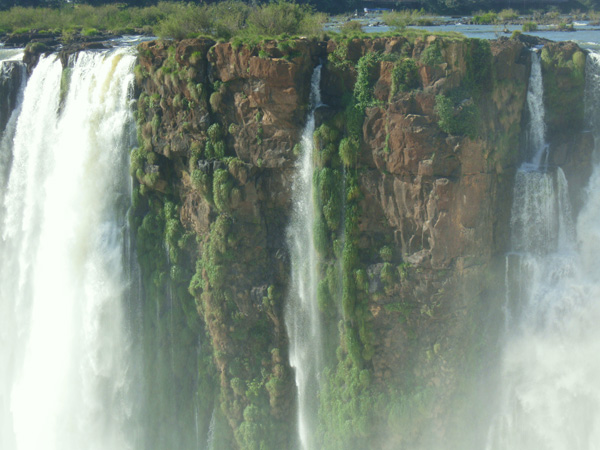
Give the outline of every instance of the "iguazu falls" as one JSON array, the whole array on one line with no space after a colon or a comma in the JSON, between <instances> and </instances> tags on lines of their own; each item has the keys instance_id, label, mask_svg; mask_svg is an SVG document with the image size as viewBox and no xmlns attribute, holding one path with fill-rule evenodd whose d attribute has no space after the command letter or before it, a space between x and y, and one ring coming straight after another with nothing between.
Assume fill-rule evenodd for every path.
<instances>
[{"instance_id":1,"label":"iguazu falls","mask_svg":"<svg viewBox=\"0 0 600 450\"><path fill-rule=\"evenodd\" d=\"M398 32L350 34L343 27L328 34L261 38L133 35L86 39L99 31L52 38L38 31L0 47L0 450L368 450L600 450L600 31L572 40L515 32L510 36L480 36L467 27L465 34L404 26Z\"/></svg>"}]
</instances>

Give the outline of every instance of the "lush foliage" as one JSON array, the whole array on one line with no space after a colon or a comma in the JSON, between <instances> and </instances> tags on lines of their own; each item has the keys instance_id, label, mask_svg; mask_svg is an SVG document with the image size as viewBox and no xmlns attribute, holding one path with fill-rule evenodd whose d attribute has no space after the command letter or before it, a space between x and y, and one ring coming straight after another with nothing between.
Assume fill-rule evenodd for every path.
<instances>
[{"instance_id":1,"label":"lush foliage","mask_svg":"<svg viewBox=\"0 0 600 450\"><path fill-rule=\"evenodd\" d=\"M385 24L397 30L402 30L408 26L412 25L417 26L425 26L433 24L431 17L428 17L423 9L419 10L406 10L395 12L383 12L382 19Z\"/></svg>"},{"instance_id":2,"label":"lush foliage","mask_svg":"<svg viewBox=\"0 0 600 450\"><path fill-rule=\"evenodd\" d=\"M472 136L476 133L477 117L475 106L471 99L466 99L457 104L455 100L443 94L436 96L435 110L439 117L438 124L442 130L451 135L467 135Z\"/></svg>"},{"instance_id":3,"label":"lush foliage","mask_svg":"<svg viewBox=\"0 0 600 450\"><path fill-rule=\"evenodd\" d=\"M308 6L282 0L261 5L250 5L239 0L227 0L221 2L206 4L171 2L162 1L155 5L143 7L127 7L117 4L110 4L96 7L85 4L76 6L66 5L58 8L42 7L36 8L14 7L0 14L0 31L9 32L24 32L33 30L67 34L79 31L88 36L104 31L119 33L133 32L154 34L160 37L181 39L201 35L208 35L218 38L228 39L238 35L278 36L282 34L295 35L313 35L321 31L325 17Z\"/></svg>"},{"instance_id":4,"label":"lush foliage","mask_svg":"<svg viewBox=\"0 0 600 450\"><path fill-rule=\"evenodd\" d=\"M486 14L476 12L498 7L498 3L491 0L421 0L418 5L424 10L437 13ZM0 0L0 9L8 9L17 3L24 7L60 7L86 4L98 7L117 3L113 0L18 0ZM298 4L312 7L319 11L330 13L347 13L360 10L363 5L359 0L297 0ZM156 4L156 0L120 0L118 4L131 7L150 7ZM600 0L579 0L576 4L577 8L590 11L600 10ZM518 14L514 9L506 9L497 13L499 21L514 20ZM267 4L267 0L257 2L248 0L244 0L245 5ZM575 3L567 2L562 9L574 7ZM519 5L518 8L527 8L527 4ZM554 8L564 6L559 4L550 6ZM191 2L197 4L203 3L199 0ZM177 2L181 0L165 0L169 2ZM537 2L540 7L542 2Z\"/></svg>"},{"instance_id":5,"label":"lush foliage","mask_svg":"<svg viewBox=\"0 0 600 450\"><path fill-rule=\"evenodd\" d=\"M495 12L487 12L485 13L475 14L473 17L473 22L477 24L492 24L497 22L498 16Z\"/></svg>"},{"instance_id":6,"label":"lush foliage","mask_svg":"<svg viewBox=\"0 0 600 450\"><path fill-rule=\"evenodd\" d=\"M356 67L357 71L357 77L354 89L354 96L356 100L356 106L363 111L365 108L374 104L371 79L373 71L376 69L381 59L381 54L376 52L374 53L368 53L359 59Z\"/></svg>"},{"instance_id":7,"label":"lush foliage","mask_svg":"<svg viewBox=\"0 0 600 450\"><path fill-rule=\"evenodd\" d=\"M419 83L418 69L414 60L410 58L406 58L396 63L392 71L392 82L390 94L390 99L399 92L413 89L418 87Z\"/></svg>"},{"instance_id":8,"label":"lush foliage","mask_svg":"<svg viewBox=\"0 0 600 450\"><path fill-rule=\"evenodd\" d=\"M126 32L136 29L151 32L153 27L177 10L177 4L162 2L157 5L144 8L124 8L113 4L100 7L94 7L89 5L67 6L59 8L28 8L20 6L12 8L0 14L0 28L6 32L22 32L30 30L43 30L57 32L67 31L77 29L93 29L107 31Z\"/></svg>"},{"instance_id":9,"label":"lush foliage","mask_svg":"<svg viewBox=\"0 0 600 450\"><path fill-rule=\"evenodd\" d=\"M526 32L536 31L538 27L536 22L525 22L524 24L523 22L522 29L525 33Z\"/></svg>"}]
</instances>

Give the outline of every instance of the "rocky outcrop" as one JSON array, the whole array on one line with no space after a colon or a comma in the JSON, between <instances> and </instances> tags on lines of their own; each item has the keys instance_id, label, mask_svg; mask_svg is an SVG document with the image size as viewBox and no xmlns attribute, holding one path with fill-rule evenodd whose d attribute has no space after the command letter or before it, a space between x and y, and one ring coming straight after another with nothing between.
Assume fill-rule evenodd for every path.
<instances>
[{"instance_id":1,"label":"rocky outcrop","mask_svg":"<svg viewBox=\"0 0 600 450\"><path fill-rule=\"evenodd\" d=\"M4 131L11 114L16 105L21 86L23 82L26 68L21 61L4 61L0 67L0 132Z\"/></svg>"},{"instance_id":2,"label":"rocky outcrop","mask_svg":"<svg viewBox=\"0 0 600 450\"><path fill-rule=\"evenodd\" d=\"M473 420L458 401L477 381L493 373L501 305L504 298L504 254L508 248L512 185L527 119L526 98L530 61L527 45L515 40L484 41L428 36L318 42L304 39L236 46L204 39L140 44L136 74L138 90L138 127L140 147L132 154L132 171L138 181L136 222L144 235L154 222L165 245L141 253L140 258L158 259L165 248L174 249L167 265L143 264L149 277L159 283L170 276L173 286L181 286L182 322L196 333L207 333L206 359L214 362L214 373L207 369L204 380L212 378L217 398L205 398L218 404L232 433L226 445L246 448L291 448L294 444L294 382L288 362L283 306L291 269L284 236L291 209L291 182L297 147L306 115L311 75L316 64L323 62L322 90L325 107L319 108L316 141L317 187L331 180L346 180L333 189L318 188L320 250L325 318L337 349L337 362L332 358L322 399L323 429L318 432L325 448L334 440L350 448L426 448L434 442L460 442L478 437L458 436L453 427L459 420ZM567 174L575 174L591 157L591 141L582 133L582 117L574 115L568 125L556 121L551 136L555 162L567 167ZM574 98L582 95L580 49L555 44L545 47L545 71L554 71L553 61L572 60L546 81L546 92L566 92ZM549 115L559 120L560 101L548 94ZM350 389L357 411L344 403ZM338 277L343 299L333 292ZM448 420L451 408L458 412Z\"/></svg>"}]
</instances>

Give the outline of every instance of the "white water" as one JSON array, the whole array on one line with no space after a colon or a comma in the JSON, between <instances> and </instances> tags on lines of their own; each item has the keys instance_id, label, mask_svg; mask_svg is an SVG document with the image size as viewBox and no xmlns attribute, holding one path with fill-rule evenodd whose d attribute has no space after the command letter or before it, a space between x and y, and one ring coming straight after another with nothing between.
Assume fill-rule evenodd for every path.
<instances>
[{"instance_id":1,"label":"white water","mask_svg":"<svg viewBox=\"0 0 600 450\"><path fill-rule=\"evenodd\" d=\"M290 341L289 351L290 355L290 364L294 369L298 395L297 423L301 448L311 450L315 448L313 437L315 433L318 407L317 398L323 356L321 323L317 300L317 257L313 239L314 214L313 193L313 134L315 130L315 108L321 104L320 91L321 66L317 66L314 71L311 81L310 110L302 136L301 146L302 150L297 165L292 187L292 200L293 208L291 222L288 229L288 246L290 250L292 270L290 288L285 310L285 320Z\"/></svg>"},{"instance_id":2,"label":"white water","mask_svg":"<svg viewBox=\"0 0 600 450\"><path fill-rule=\"evenodd\" d=\"M507 325L507 336L502 358L502 387L499 412L490 430L487 448L491 450L545 450L588 450L600 448L600 329L600 207L600 166L596 164L589 184L587 200L574 228L568 221L570 215L566 192L566 181L560 168L552 182L554 190L547 189L548 181L530 196L522 192L515 196L513 216L539 215L531 220L515 219L522 223L521 232L513 234L513 244L520 253L512 264L519 264L512 270L521 288L513 288L509 307L512 319ZM590 53L587 64L587 100L597 99L600 93L600 57ZM600 143L598 103L588 104L588 117L596 135L596 142ZM521 208L517 205L527 203L520 198L534 202L533 196L544 196L538 202L539 210ZM534 236L537 229L541 236Z\"/></svg>"},{"instance_id":3,"label":"white water","mask_svg":"<svg viewBox=\"0 0 600 450\"><path fill-rule=\"evenodd\" d=\"M27 83L12 140L1 151L11 151L9 177L2 189L6 194L2 205L0 279L0 312L3 318L0 340L0 448L7 450L129 449L134 447L136 433L131 422L135 403L131 376L134 371L126 318L128 289L128 233L126 215L129 202L128 153L131 143L132 117L130 103L135 58L129 51L121 49L113 52L79 54L72 70L71 82L64 106L59 112L61 64L54 56L42 58Z\"/></svg>"},{"instance_id":4,"label":"white water","mask_svg":"<svg viewBox=\"0 0 600 450\"><path fill-rule=\"evenodd\" d=\"M531 59L532 63L527 95L527 102L530 114L529 137L529 148L533 153L533 157L531 161L531 165L536 168L540 167L543 158L547 156L545 113L543 101L543 84L540 55L536 52L531 52Z\"/></svg>"}]
</instances>

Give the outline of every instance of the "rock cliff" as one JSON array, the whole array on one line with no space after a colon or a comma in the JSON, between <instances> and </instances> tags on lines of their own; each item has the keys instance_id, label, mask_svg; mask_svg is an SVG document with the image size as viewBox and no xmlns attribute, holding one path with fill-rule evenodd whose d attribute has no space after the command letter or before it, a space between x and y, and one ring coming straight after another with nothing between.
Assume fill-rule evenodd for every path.
<instances>
[{"instance_id":1,"label":"rock cliff","mask_svg":"<svg viewBox=\"0 0 600 450\"><path fill-rule=\"evenodd\" d=\"M324 64L321 85L324 105L318 109L315 137L315 195L318 206L315 239L320 261L319 304L327 327L329 363L323 379L318 437L324 448L435 448L441 442L461 448L481 441L482 435L456 427L469 420L474 431L487 418L475 404L490 400L474 394L486 378L493 377L504 292L504 255L508 248L513 177L520 162L527 123L526 97L531 51L519 40L480 41L457 37L418 36L320 41L301 39L234 45L205 39L141 43L136 71L139 148L132 152L132 172L138 183L134 199L139 255L147 298L146 325L158 353L147 359L149 372L169 357L176 382L166 374L156 373L154 388L173 383L164 401L180 405L196 402L204 412L186 419L207 430L214 403L222 448L294 448L295 386L288 360L283 306L289 282L290 262L285 236L291 209L291 181L307 110L311 75L316 64ZM588 174L592 143L584 129L582 106L585 54L573 44L546 44L542 55L553 162L562 164L571 184L581 188ZM574 109L569 115L561 114L565 104Z\"/></svg>"}]
</instances>

